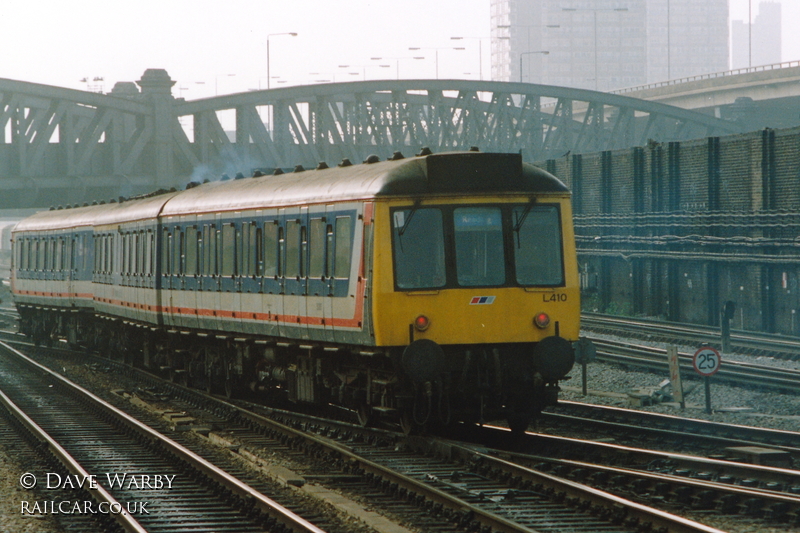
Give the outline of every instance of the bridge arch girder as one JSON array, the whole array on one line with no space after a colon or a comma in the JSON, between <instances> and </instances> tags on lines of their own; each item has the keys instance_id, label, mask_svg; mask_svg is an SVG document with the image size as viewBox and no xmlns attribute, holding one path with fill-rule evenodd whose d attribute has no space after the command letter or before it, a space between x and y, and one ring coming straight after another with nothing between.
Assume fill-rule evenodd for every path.
<instances>
[{"instance_id":1,"label":"bridge arch girder","mask_svg":"<svg viewBox=\"0 0 800 533\"><path fill-rule=\"evenodd\" d=\"M172 81L164 70L148 70L139 82L141 91L130 82L106 95L0 78L0 176L6 176L0 187L22 189L36 183L51 183L47 186L68 196L87 195L91 187L131 194L166 186L182 185L191 179L217 179L222 172L247 172L256 167L311 166L322 160L333 164L346 157L356 162L374 153L385 157L398 150L409 155L425 145L436 151L467 149L474 145L485 151L521 152L528 161L556 158L565 154L620 149L648 143L690 139L739 132L737 125L708 115L628 97L586 90L519 83L435 80L369 81L271 89L190 101L171 97ZM51 185L65 177L62 189Z\"/></svg>"},{"instance_id":2,"label":"bridge arch girder","mask_svg":"<svg viewBox=\"0 0 800 533\"><path fill-rule=\"evenodd\" d=\"M329 163L344 157L363 159L373 152L385 156L395 150L408 151L428 146L435 151L462 149L477 146L486 151L521 152L529 159L541 160L566 154L618 149L645 144L649 141L665 142L740 132L737 125L711 116L660 104L595 91L519 83L465 81L461 80L411 80L355 82L273 89L186 102L176 106L177 116L202 117L202 128L195 128L195 145L200 144L202 153L228 158L237 148L240 162L250 159L253 152L266 159L264 166L289 167L299 164L309 165L325 159ZM237 120L235 141L223 137L220 122L210 125L217 113L235 108Z\"/></svg>"}]
</instances>

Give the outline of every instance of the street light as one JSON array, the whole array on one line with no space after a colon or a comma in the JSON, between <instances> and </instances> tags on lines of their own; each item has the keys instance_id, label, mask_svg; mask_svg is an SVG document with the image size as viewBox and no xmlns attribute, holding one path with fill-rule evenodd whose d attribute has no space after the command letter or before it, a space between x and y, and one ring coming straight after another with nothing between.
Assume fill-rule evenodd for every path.
<instances>
[{"instance_id":1,"label":"street light","mask_svg":"<svg viewBox=\"0 0 800 533\"><path fill-rule=\"evenodd\" d=\"M370 59L374 61L385 60L395 60L396 64L396 79L400 80L399 75L399 59L410 59L421 60L425 59L424 56L405 56L403 57L371 57ZM387 68L391 65L378 65L381 67Z\"/></svg>"},{"instance_id":2,"label":"street light","mask_svg":"<svg viewBox=\"0 0 800 533\"><path fill-rule=\"evenodd\" d=\"M549 24L541 25L537 24L533 25L514 24L513 28L526 28L526 43L525 50L529 50L531 47L531 40L530 36L532 28L543 29L541 28L554 29L558 29L562 27L557 24ZM497 39L511 41L511 35L512 25L497 25L496 28L508 30L509 35L500 37ZM522 82L522 63L520 63L520 82ZM521 41L518 46L522 49ZM509 71L509 79L511 75ZM542 53L540 52L532 52L535 53ZM511 61L509 56L509 62Z\"/></svg>"},{"instance_id":3,"label":"street light","mask_svg":"<svg viewBox=\"0 0 800 533\"><path fill-rule=\"evenodd\" d=\"M466 49L463 47L435 47L429 48L413 47L409 47L409 50L413 51L424 50L435 50L435 59L436 79L439 79L438 72L438 54L439 50L460 50L462 51Z\"/></svg>"},{"instance_id":4,"label":"street light","mask_svg":"<svg viewBox=\"0 0 800 533\"><path fill-rule=\"evenodd\" d=\"M456 40L473 39L478 41L479 55L479 78L482 82L483 78L482 71L482 43L485 38L477 37L470 37L456 36L449 39Z\"/></svg>"},{"instance_id":5,"label":"street light","mask_svg":"<svg viewBox=\"0 0 800 533\"><path fill-rule=\"evenodd\" d=\"M595 90L598 90L598 73L597 66L598 62L597 49L597 11L606 11L627 12L629 8L625 7L626 8L583 8L579 9L575 8L562 8L562 11L569 12L586 11L590 11L593 13L594 27L594 60L595 82Z\"/></svg>"},{"instance_id":6,"label":"street light","mask_svg":"<svg viewBox=\"0 0 800 533\"><path fill-rule=\"evenodd\" d=\"M550 51L527 51L529 52L524 52L520 53L520 83L524 82L523 81L523 59L522 59L524 55L535 54L549 55ZM530 72L530 67L529 70Z\"/></svg>"},{"instance_id":7,"label":"street light","mask_svg":"<svg viewBox=\"0 0 800 533\"><path fill-rule=\"evenodd\" d=\"M366 68L371 67L389 68L391 66L387 64L373 65L338 65L339 68L358 68L362 69L362 80L366 82ZM358 75L358 72L350 72L347 74L354 75ZM377 59L375 58L371 58L372 60Z\"/></svg>"},{"instance_id":8,"label":"street light","mask_svg":"<svg viewBox=\"0 0 800 533\"><path fill-rule=\"evenodd\" d=\"M216 75L215 78L215 96L218 96L218 79L221 77L232 77L236 75L237 74L228 74L224 75Z\"/></svg>"},{"instance_id":9,"label":"street light","mask_svg":"<svg viewBox=\"0 0 800 533\"><path fill-rule=\"evenodd\" d=\"M279 36L286 35L294 37L298 35L296 32L289 32L285 33L275 33L267 35L267 76L268 90L270 87L270 43L269 39L273 36Z\"/></svg>"}]
</instances>

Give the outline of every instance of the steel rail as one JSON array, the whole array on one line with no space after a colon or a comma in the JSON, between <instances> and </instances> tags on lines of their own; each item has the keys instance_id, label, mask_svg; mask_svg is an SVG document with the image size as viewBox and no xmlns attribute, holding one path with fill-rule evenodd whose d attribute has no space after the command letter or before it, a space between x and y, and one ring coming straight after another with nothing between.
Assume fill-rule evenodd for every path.
<instances>
[{"instance_id":1,"label":"steel rail","mask_svg":"<svg viewBox=\"0 0 800 533\"><path fill-rule=\"evenodd\" d=\"M610 479L612 475L647 481L652 486L660 485L662 492L664 486L685 487L698 491L696 494L706 491L729 495L737 498L736 503L750 501L755 498L762 501L762 511L770 512L768 505L773 505L785 513L797 513L800 509L800 495L783 493L772 490L737 486L716 481L689 478L676 475L650 472L638 469L601 465L581 461L552 458L498 450L492 450L491 452L473 451L474 456L479 457L508 471L514 471L507 466L511 464L517 467L524 464L534 463L539 471L543 462L552 465L560 477L565 475L564 470L568 469L576 475L579 471L581 477L593 477L590 472L606 474L605 478ZM468 451L469 447L458 445ZM715 499L722 499L718 494ZM638 489L644 488L639 484Z\"/></svg>"},{"instance_id":2,"label":"steel rail","mask_svg":"<svg viewBox=\"0 0 800 533\"><path fill-rule=\"evenodd\" d=\"M599 456L621 458L628 464L635 463L646 466L656 461L666 462L676 467L746 479L753 479L763 483L775 482L788 486L800 486L800 471L777 467L751 464L672 452L658 451L605 442L601 442L571 437L565 437L528 431L526 435L531 441L531 446L539 449L554 450L553 454L589 456ZM483 427L491 431L508 432L508 428L489 425ZM781 494L777 490L772 493Z\"/></svg>"},{"instance_id":3,"label":"steel rail","mask_svg":"<svg viewBox=\"0 0 800 533\"><path fill-rule=\"evenodd\" d=\"M466 463L477 458L514 476L531 480L535 483L554 488L555 490L563 492L565 496L592 506L607 506L611 504L625 509L625 521L630 520L640 524L651 524L654 529L676 533L720 532L720 530L662 511L640 504L592 487L548 474L459 444L447 442L442 444L450 448L450 453Z\"/></svg>"},{"instance_id":4,"label":"steel rail","mask_svg":"<svg viewBox=\"0 0 800 533\"><path fill-rule=\"evenodd\" d=\"M531 531L527 527L521 526L495 514L467 503L425 483L399 473L389 468L362 457L349 449L328 439L301 432L242 408L229 404L230 408L235 410L245 419L257 424L266 424L289 436L310 440L340 456L345 463L358 466L362 471L390 480L409 491L419 494L461 513L466 507L481 524L500 532L510 532ZM641 523L651 523L664 528L663 531L678 533L718 532L719 530L620 498L606 492L540 472L514 465L530 479L555 491L564 493L575 500L597 507L616 509L624 508L629 517L634 517Z\"/></svg>"},{"instance_id":5,"label":"steel rail","mask_svg":"<svg viewBox=\"0 0 800 533\"><path fill-rule=\"evenodd\" d=\"M68 452L21 409L0 389L0 402L39 442L43 443L67 470L81 479L90 479L90 474ZM142 527L130 513L112 513L120 526L126 531L132 533L147 533L147 530ZM115 504L121 509L122 506L105 488L99 485L95 487L87 483L86 488L93 496L98 503L104 502L111 506Z\"/></svg>"},{"instance_id":6,"label":"steel rail","mask_svg":"<svg viewBox=\"0 0 800 533\"><path fill-rule=\"evenodd\" d=\"M611 423L630 424L631 418L638 423L643 422L648 425L644 429L651 431L671 431L695 438L715 439L721 441L729 440L739 445L767 445L771 448L781 450L800 457L800 433L791 431L736 424L729 424L668 414L644 411L613 406L585 403L559 399L559 407L564 408L566 413L554 412L546 410L541 414L546 417L577 419L581 423L607 424ZM608 417L616 420L607 421ZM747 435L747 440L741 435ZM627 420L621 422L620 418Z\"/></svg>"},{"instance_id":7,"label":"steel rail","mask_svg":"<svg viewBox=\"0 0 800 533\"><path fill-rule=\"evenodd\" d=\"M667 322L625 317L604 315L592 313L582 313L581 318L582 327L590 330L594 329L611 328L624 331L628 334L635 332L659 338L670 338L676 341L685 340L706 343L716 346L721 345L721 338L720 327L707 327L691 324ZM800 338L793 338L785 335L761 333L742 330L731 330L731 343L733 349L752 350L797 358L800 353Z\"/></svg>"},{"instance_id":8,"label":"steel rail","mask_svg":"<svg viewBox=\"0 0 800 533\"><path fill-rule=\"evenodd\" d=\"M311 533L325 533L325 531L317 527L241 481L169 438L103 400L94 394L11 347L7 343L0 341L0 346L28 365L39 370L58 382L68 390L80 396L136 432L162 444L175 456L187 462L194 468L220 484L238 496L247 499L263 512L272 517L292 531Z\"/></svg>"},{"instance_id":9,"label":"steel rail","mask_svg":"<svg viewBox=\"0 0 800 533\"><path fill-rule=\"evenodd\" d=\"M726 359L713 379L722 380L739 385L752 385L794 393L800 392L800 371L796 370L758 365L729 360ZM596 346L599 360L626 364L651 369L662 370L668 368L668 364L665 349L653 347L632 345L623 342L606 340L590 337ZM692 370L692 356L685 352L679 354L680 365L682 370Z\"/></svg>"}]
</instances>

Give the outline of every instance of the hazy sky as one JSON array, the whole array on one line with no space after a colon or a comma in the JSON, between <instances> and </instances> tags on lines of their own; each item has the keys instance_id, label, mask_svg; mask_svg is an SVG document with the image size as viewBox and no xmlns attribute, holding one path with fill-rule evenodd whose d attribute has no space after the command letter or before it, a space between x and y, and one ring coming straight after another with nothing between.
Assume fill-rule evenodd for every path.
<instances>
[{"instance_id":1,"label":"hazy sky","mask_svg":"<svg viewBox=\"0 0 800 533\"><path fill-rule=\"evenodd\" d=\"M434 50L409 51L408 47L439 48L439 78L479 78L479 40L453 41L452 36L483 38L483 78L489 79L489 0L131 0L6 0L0 9L0 77L85 90L81 78L103 77L104 91L110 91L116 81L137 81L146 68L165 68L177 83L172 94L190 99L267 87L267 33L298 32L298 37L274 36L270 38L271 75L273 87L323 80L342 81L396 77L398 60L400 78L435 78ZM800 21L800 0L783 0L783 61L800 60L800 33L791 27ZM747 19L748 0L731 0L731 19ZM753 0L753 17L757 12L758 0ZM455 46L467 47L462 51L446 49ZM425 61L410 58L425 55Z\"/></svg>"}]
</instances>

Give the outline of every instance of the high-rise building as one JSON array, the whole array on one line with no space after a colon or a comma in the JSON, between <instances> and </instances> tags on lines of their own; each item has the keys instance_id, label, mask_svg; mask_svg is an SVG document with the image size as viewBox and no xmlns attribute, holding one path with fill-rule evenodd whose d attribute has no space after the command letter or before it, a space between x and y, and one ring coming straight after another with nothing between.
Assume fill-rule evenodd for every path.
<instances>
[{"instance_id":1,"label":"high-rise building","mask_svg":"<svg viewBox=\"0 0 800 533\"><path fill-rule=\"evenodd\" d=\"M776 2L759 2L758 7L758 12L751 26L746 21L734 20L731 24L731 69L737 69L779 63L781 62L781 5Z\"/></svg>"},{"instance_id":2,"label":"high-rise building","mask_svg":"<svg viewBox=\"0 0 800 533\"><path fill-rule=\"evenodd\" d=\"M728 70L728 0L565 0L492 0L491 11L492 79L500 81L519 81L599 90L603 91L719 71Z\"/></svg>"}]
</instances>

